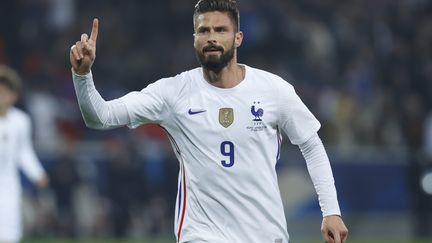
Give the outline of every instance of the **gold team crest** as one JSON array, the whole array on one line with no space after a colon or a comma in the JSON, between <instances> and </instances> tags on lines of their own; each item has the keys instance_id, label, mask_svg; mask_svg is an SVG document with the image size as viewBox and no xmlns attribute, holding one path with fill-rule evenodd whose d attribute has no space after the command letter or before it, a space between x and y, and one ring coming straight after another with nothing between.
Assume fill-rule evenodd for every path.
<instances>
[{"instance_id":1,"label":"gold team crest","mask_svg":"<svg viewBox=\"0 0 432 243\"><path fill-rule=\"evenodd\" d=\"M226 128L230 126L233 122L234 121L234 117L233 108L220 108L219 111L219 122L222 126Z\"/></svg>"}]
</instances>

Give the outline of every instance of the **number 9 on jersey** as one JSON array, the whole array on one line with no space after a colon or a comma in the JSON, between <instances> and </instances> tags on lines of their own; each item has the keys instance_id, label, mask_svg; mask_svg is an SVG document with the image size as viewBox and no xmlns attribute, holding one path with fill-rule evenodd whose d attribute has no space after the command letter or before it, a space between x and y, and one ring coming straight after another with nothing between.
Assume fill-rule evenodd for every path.
<instances>
[{"instance_id":1,"label":"number 9 on jersey","mask_svg":"<svg viewBox=\"0 0 432 243\"><path fill-rule=\"evenodd\" d=\"M220 146L220 148L221 154L229 158L229 160L223 159L225 160L221 160L221 164L225 167L230 167L234 165L234 157L235 159L234 152L234 145L232 142L228 141L223 141Z\"/></svg>"}]
</instances>

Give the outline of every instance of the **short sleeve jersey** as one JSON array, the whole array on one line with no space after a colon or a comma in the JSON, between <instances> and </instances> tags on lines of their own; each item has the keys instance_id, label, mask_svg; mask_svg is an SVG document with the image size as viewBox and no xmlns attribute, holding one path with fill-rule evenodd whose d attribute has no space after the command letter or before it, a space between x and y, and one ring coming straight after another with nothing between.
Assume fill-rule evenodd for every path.
<instances>
[{"instance_id":1,"label":"short sleeve jersey","mask_svg":"<svg viewBox=\"0 0 432 243\"><path fill-rule=\"evenodd\" d=\"M275 167L279 157L281 141L281 131L285 132L293 144L300 144L307 141L319 129L320 124L300 99L290 84L276 75L245 65L245 79L233 88L224 89L213 86L204 79L202 67L184 72L172 78L161 79L139 92L133 92L119 99L125 103L130 119L128 126L133 128L146 123L157 123L166 130L180 164L175 219L175 232L178 243L191 241L221 243L260 243L267 242L287 243L289 238L286 223Z\"/></svg>"}]
</instances>

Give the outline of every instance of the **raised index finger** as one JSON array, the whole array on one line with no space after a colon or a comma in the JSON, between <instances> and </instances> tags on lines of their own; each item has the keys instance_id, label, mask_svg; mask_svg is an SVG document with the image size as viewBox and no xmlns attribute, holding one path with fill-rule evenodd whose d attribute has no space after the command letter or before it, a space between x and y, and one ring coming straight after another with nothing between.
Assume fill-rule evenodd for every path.
<instances>
[{"instance_id":1,"label":"raised index finger","mask_svg":"<svg viewBox=\"0 0 432 243\"><path fill-rule=\"evenodd\" d=\"M96 18L94 18L93 22L92 29L90 37L90 40L94 41L94 43L96 43L98 32L98 19Z\"/></svg>"}]
</instances>

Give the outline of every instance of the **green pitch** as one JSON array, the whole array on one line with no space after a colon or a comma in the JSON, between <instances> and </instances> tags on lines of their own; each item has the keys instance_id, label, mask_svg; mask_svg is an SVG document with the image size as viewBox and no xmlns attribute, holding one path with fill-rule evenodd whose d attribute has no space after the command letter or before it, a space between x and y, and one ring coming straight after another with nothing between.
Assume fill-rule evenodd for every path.
<instances>
[{"instance_id":1,"label":"green pitch","mask_svg":"<svg viewBox=\"0 0 432 243\"><path fill-rule=\"evenodd\" d=\"M21 242L24 243L77 243L75 242L84 243L175 243L174 240L163 239L131 240L69 240L55 239L47 240L43 239L37 240L28 239ZM376 239L372 240L362 239L349 239L346 243L431 243L432 239L417 240L383 239ZM292 243L319 243L324 241L318 239L316 240L310 240L306 241L294 242Z\"/></svg>"}]
</instances>

